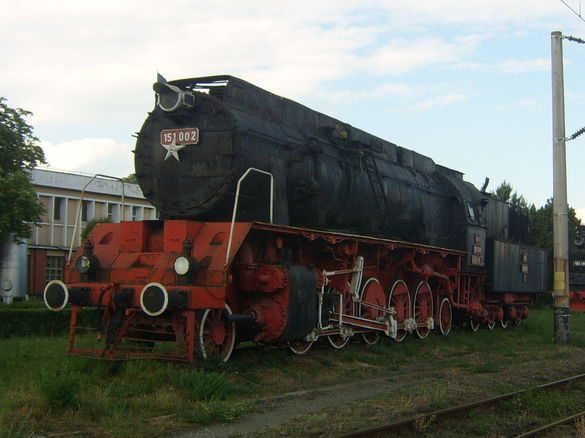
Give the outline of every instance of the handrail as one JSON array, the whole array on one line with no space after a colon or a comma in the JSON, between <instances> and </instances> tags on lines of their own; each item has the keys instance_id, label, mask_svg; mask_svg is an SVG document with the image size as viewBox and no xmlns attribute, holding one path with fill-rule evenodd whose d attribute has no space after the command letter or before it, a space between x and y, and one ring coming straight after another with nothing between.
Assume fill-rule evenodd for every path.
<instances>
[{"instance_id":1,"label":"handrail","mask_svg":"<svg viewBox=\"0 0 585 438\"><path fill-rule=\"evenodd\" d=\"M119 177L115 177L107 175L101 174L95 174L85 185L82 190L76 214L76 218L71 240L67 261L67 265L69 265L72 257L73 247L75 240L77 232L77 228L80 221L81 213L85 191L89 184L94 181L97 177L113 179L121 182L122 186L122 201L121 208L122 212L121 217L121 221L125 221L125 184L123 179ZM79 237L81 240L81 227L79 233Z\"/></svg>"},{"instance_id":2,"label":"handrail","mask_svg":"<svg viewBox=\"0 0 585 438\"><path fill-rule=\"evenodd\" d=\"M227 249L225 262L225 266L228 266L229 259L233 236L233 232L237 211L239 201L240 189L241 184L246 177L253 171L270 176L270 223L273 223L273 216L274 194L274 180L273 175L269 172L265 171L255 168L248 168L248 170L242 175L238 181L236 191L233 210Z\"/></svg>"}]
</instances>

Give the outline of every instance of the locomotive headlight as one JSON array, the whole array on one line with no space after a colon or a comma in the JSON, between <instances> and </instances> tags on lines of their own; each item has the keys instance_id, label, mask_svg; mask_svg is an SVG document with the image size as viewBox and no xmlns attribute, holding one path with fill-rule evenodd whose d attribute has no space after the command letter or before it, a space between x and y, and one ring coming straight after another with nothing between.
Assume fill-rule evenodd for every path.
<instances>
[{"instance_id":1,"label":"locomotive headlight","mask_svg":"<svg viewBox=\"0 0 585 438\"><path fill-rule=\"evenodd\" d=\"M184 256L180 256L175 260L174 265L174 269L177 274L182 276L187 274L193 270L194 265L193 260L189 258Z\"/></svg>"},{"instance_id":2,"label":"locomotive headlight","mask_svg":"<svg viewBox=\"0 0 585 438\"><path fill-rule=\"evenodd\" d=\"M166 112L172 112L182 107L191 108L194 104L194 98L193 94L184 91L174 85L159 81L152 86L157 95L157 103L160 108Z\"/></svg>"},{"instance_id":3,"label":"locomotive headlight","mask_svg":"<svg viewBox=\"0 0 585 438\"><path fill-rule=\"evenodd\" d=\"M97 260L95 257L82 255L78 259L76 263L76 267L78 271L82 274L86 274L94 271L97 267Z\"/></svg>"}]
</instances>

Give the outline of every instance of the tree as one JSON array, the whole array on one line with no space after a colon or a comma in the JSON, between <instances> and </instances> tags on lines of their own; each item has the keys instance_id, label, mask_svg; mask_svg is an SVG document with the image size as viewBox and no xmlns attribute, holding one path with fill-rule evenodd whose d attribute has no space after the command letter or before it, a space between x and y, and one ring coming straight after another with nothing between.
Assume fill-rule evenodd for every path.
<instances>
[{"instance_id":1,"label":"tree","mask_svg":"<svg viewBox=\"0 0 585 438\"><path fill-rule=\"evenodd\" d=\"M528 214L530 207L527 202L523 196L514 191L512 185L504 180L496 189L492 194L494 198L504 202L508 202L514 208L519 212L526 214Z\"/></svg>"},{"instance_id":2,"label":"tree","mask_svg":"<svg viewBox=\"0 0 585 438\"><path fill-rule=\"evenodd\" d=\"M552 258L553 244L553 214L552 199L548 199L545 205L537 209L534 204L529 205L523 196L518 194L508 182L504 181L492 194L496 199L509 203L515 211L528 216L528 244L539 247L548 251ZM576 227L582 223L577 217L575 209L569 206L569 221L568 225L569 231L569 240L572 241L576 236Z\"/></svg>"},{"instance_id":3,"label":"tree","mask_svg":"<svg viewBox=\"0 0 585 438\"><path fill-rule=\"evenodd\" d=\"M529 211L529 240L532 245L545 249L552 255L553 249L553 201L550 197L545 205L538 209L533 205ZM577 216L574 208L568 207L568 214L569 242L573 241L576 236L576 228L582 223Z\"/></svg>"},{"instance_id":4,"label":"tree","mask_svg":"<svg viewBox=\"0 0 585 438\"><path fill-rule=\"evenodd\" d=\"M135 173L132 173L127 176L122 178L123 181L129 183L138 184L138 182L137 177Z\"/></svg>"},{"instance_id":5,"label":"tree","mask_svg":"<svg viewBox=\"0 0 585 438\"><path fill-rule=\"evenodd\" d=\"M30 226L25 222L38 223L45 210L43 204L38 200L30 180L30 171L37 165L46 162L42 148L37 144L38 140L33 134L33 128L26 122L25 117L30 116L31 112L18 108L10 108L5 102L4 98L0 96L0 235L0 239L4 239L13 232L16 237L27 238L31 236Z\"/></svg>"}]
</instances>

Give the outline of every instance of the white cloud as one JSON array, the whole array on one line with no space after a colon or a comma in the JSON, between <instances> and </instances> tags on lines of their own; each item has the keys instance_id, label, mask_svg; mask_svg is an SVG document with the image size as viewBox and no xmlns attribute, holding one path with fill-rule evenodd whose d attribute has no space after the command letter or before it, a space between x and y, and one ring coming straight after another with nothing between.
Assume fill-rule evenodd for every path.
<instances>
[{"instance_id":1,"label":"white cloud","mask_svg":"<svg viewBox=\"0 0 585 438\"><path fill-rule=\"evenodd\" d=\"M106 138L85 138L77 140L55 144L48 142L42 142L41 146L44 150L47 163L47 167L59 170L66 170L93 173L99 173L111 176L124 177L134 172L132 146L118 143L114 140Z\"/></svg>"},{"instance_id":2,"label":"white cloud","mask_svg":"<svg viewBox=\"0 0 585 438\"><path fill-rule=\"evenodd\" d=\"M389 75L387 74L399 75L413 71L429 65L450 63L459 59L460 53L464 51L462 47L456 44L452 44L447 42L442 39L433 37L431 38L421 38L413 41L407 40L395 40L376 50L371 56L364 59L364 68L371 73Z\"/></svg>"},{"instance_id":3,"label":"white cloud","mask_svg":"<svg viewBox=\"0 0 585 438\"><path fill-rule=\"evenodd\" d=\"M82 120L102 118L104 125L120 118L126 120L140 108L145 112L152 103L150 87L157 69L170 78L219 73L237 74L274 92L294 98L310 93L325 81L342 79L361 72L390 75L403 74L429 66L456 62L492 34L466 31L472 23L515 23L556 16L564 9L546 2L495 0L477 3L463 0L425 1L324 0L320 1L299 0L293 3L252 0L243 2L225 0L215 2L213 7L199 7L187 0L171 0L163 7L154 0L85 2L66 0L44 4L0 0L0 8L9 12L0 18L4 38L0 43L3 63L0 82L7 85L8 98L35 113L35 123L74 123ZM428 26L462 22L462 29L449 40L437 37L413 37L412 32L404 33L404 39L387 39L401 27ZM503 67L517 71L531 66L511 63Z\"/></svg>"},{"instance_id":4,"label":"white cloud","mask_svg":"<svg viewBox=\"0 0 585 438\"><path fill-rule=\"evenodd\" d=\"M415 112L424 111L436 107L441 107L465 100L469 97L464 85L458 84L439 84L432 86L415 86L407 84L390 82L392 83L379 83L374 87L361 91L355 92L350 90L321 93L321 98L333 104L344 103L344 104L370 100L373 101L385 101L392 100L393 103L388 111L394 113Z\"/></svg>"},{"instance_id":5,"label":"white cloud","mask_svg":"<svg viewBox=\"0 0 585 438\"><path fill-rule=\"evenodd\" d=\"M549 71L551 67L551 63L550 59L538 58L540 59L524 60L510 60L497 64L492 67L495 70L506 73L519 74L530 72L536 72Z\"/></svg>"},{"instance_id":6,"label":"white cloud","mask_svg":"<svg viewBox=\"0 0 585 438\"><path fill-rule=\"evenodd\" d=\"M433 97L429 99L426 99L412 106L410 110L418 111L422 111L430 109L430 108L447 106L447 105L465 100L468 97L464 94L460 93L448 93Z\"/></svg>"}]
</instances>

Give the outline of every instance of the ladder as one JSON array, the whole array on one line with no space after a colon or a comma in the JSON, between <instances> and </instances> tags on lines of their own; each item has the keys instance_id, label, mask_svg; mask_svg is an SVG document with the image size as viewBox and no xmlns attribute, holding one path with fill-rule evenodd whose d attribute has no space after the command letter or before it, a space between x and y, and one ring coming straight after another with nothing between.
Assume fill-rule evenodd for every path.
<instances>
[{"instance_id":1,"label":"ladder","mask_svg":"<svg viewBox=\"0 0 585 438\"><path fill-rule=\"evenodd\" d=\"M385 191L380 172L378 168L376 159L373 153L367 148L362 148L363 157L367 176L375 201L381 226L379 231L382 231L382 229L388 227L391 211Z\"/></svg>"}]
</instances>

